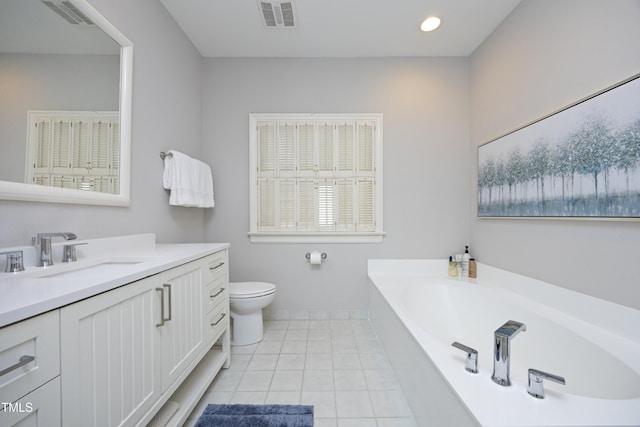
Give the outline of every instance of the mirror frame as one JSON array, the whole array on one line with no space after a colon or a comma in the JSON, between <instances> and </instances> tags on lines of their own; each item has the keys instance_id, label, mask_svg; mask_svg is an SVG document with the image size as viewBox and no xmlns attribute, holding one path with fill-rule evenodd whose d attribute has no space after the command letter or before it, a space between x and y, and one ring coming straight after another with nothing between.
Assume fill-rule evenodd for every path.
<instances>
[{"instance_id":1,"label":"mirror frame","mask_svg":"<svg viewBox=\"0 0 640 427\"><path fill-rule=\"evenodd\" d=\"M6 181L0 181L0 200L29 201L97 205L120 206L130 206L131 164L131 125L133 44L115 27L85 0L71 0L73 4L89 18L120 46L120 95L119 99L120 117L120 194L114 194L77 190Z\"/></svg>"}]
</instances>

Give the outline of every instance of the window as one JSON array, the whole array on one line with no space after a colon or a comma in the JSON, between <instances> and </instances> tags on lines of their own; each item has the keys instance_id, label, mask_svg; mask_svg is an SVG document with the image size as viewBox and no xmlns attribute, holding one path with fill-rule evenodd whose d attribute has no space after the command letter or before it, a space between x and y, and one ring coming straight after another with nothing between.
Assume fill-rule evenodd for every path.
<instances>
[{"instance_id":1,"label":"window","mask_svg":"<svg viewBox=\"0 0 640 427\"><path fill-rule=\"evenodd\" d=\"M250 119L250 237L252 242L378 242L383 238L382 216L382 116L377 114L330 115L301 114L251 114Z\"/></svg>"},{"instance_id":2,"label":"window","mask_svg":"<svg viewBox=\"0 0 640 427\"><path fill-rule=\"evenodd\" d=\"M120 149L119 112L57 111L28 111L28 122L27 164L25 182L49 186L119 194L119 157Z\"/></svg>"}]
</instances>

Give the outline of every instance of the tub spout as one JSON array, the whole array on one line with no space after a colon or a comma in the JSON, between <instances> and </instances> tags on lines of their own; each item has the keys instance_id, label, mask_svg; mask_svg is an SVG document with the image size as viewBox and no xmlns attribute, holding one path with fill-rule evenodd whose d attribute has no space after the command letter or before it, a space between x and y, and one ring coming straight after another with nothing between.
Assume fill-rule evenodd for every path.
<instances>
[{"instance_id":1,"label":"tub spout","mask_svg":"<svg viewBox=\"0 0 640 427\"><path fill-rule=\"evenodd\" d=\"M519 333L526 330L526 325L516 321L510 320L495 331L494 336L494 367L492 377L493 381L502 386L511 386L510 375L510 348L511 340Z\"/></svg>"}]
</instances>

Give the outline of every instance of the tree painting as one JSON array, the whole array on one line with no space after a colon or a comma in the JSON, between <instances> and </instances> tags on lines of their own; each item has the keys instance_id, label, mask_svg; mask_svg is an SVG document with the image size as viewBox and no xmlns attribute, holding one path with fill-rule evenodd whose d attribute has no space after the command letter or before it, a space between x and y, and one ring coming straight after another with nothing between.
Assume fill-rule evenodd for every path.
<instances>
[{"instance_id":1,"label":"tree painting","mask_svg":"<svg viewBox=\"0 0 640 427\"><path fill-rule=\"evenodd\" d=\"M486 144L479 148L478 185L478 216L483 217L529 216L534 217L640 217L640 75L632 79Z\"/></svg>"}]
</instances>

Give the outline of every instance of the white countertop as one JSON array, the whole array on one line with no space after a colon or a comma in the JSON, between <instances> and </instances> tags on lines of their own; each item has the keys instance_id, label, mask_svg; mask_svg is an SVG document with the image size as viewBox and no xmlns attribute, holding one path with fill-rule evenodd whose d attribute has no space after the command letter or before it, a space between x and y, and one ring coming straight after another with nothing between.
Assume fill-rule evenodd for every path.
<instances>
[{"instance_id":1,"label":"white countertop","mask_svg":"<svg viewBox=\"0 0 640 427\"><path fill-rule=\"evenodd\" d=\"M54 265L45 268L33 266L33 248L29 247L25 248L25 271L18 273L0 273L0 327L8 325L78 301L161 272L208 255L229 247L229 243L159 244L155 244L155 234L144 234L103 239L81 240L65 243L87 243L77 247L78 261L69 263L60 262L62 243L54 245Z\"/></svg>"}]
</instances>

